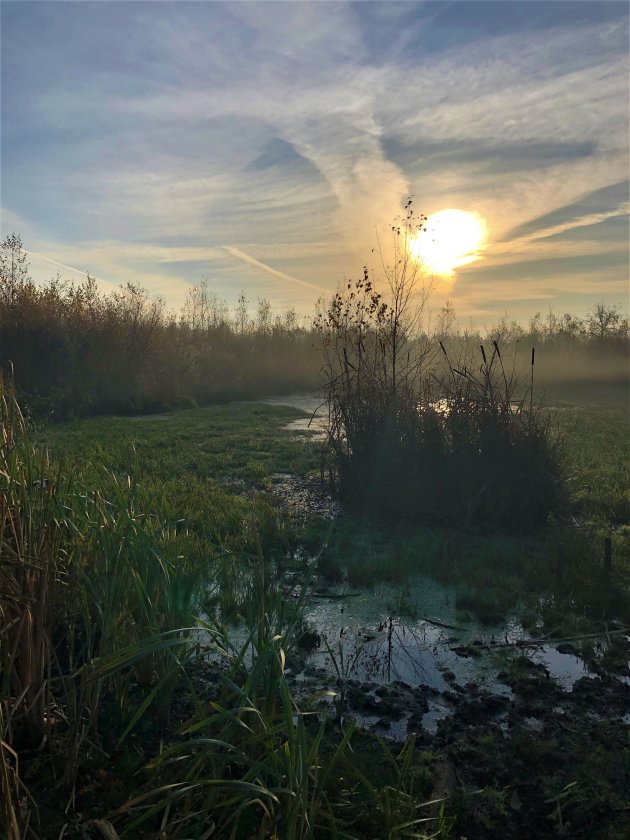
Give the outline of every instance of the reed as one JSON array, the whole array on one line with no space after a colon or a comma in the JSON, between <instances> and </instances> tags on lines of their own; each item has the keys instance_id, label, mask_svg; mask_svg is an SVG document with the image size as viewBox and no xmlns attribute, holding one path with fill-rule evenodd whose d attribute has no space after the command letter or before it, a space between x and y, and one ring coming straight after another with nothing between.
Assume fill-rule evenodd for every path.
<instances>
[{"instance_id":1,"label":"reed","mask_svg":"<svg viewBox=\"0 0 630 840\"><path fill-rule=\"evenodd\" d=\"M97 731L99 712L105 695L125 709L131 687L137 685L147 693L162 719L167 717L170 698L174 689L173 662L185 643L185 628L193 621L192 579L179 573L173 543L159 516L159 507L135 485L106 475L102 488L85 488L76 469L51 462L46 451L33 446L11 386L0 388L0 684L2 783L5 806L1 828L6 836L15 837L20 817L11 805L20 787L19 754L22 749L57 744L65 756L64 780L72 799L82 745ZM141 647L133 669L118 667L99 675L97 664L112 659L129 644ZM142 641L165 632L176 632L177 647L142 647ZM105 486L114 492L107 499L103 492Z\"/></svg>"},{"instance_id":2,"label":"reed","mask_svg":"<svg viewBox=\"0 0 630 840\"><path fill-rule=\"evenodd\" d=\"M334 803L329 799L328 780L349 745L352 726L323 761L322 753L326 722L308 726L307 715L299 709L285 674L286 660L295 642L296 630L302 619L301 603L291 603L267 581L261 556L253 577L256 597L248 600L249 608L242 616L245 638L236 645L226 627L213 621L200 621L205 641L197 655L219 657L223 664L219 696L197 714L180 730L180 738L161 752L151 766L161 784L125 805L121 812L138 814L127 829L130 835L152 821L157 820L168 837L206 836L209 830L222 837L282 837L299 839L350 836L338 831Z\"/></svg>"},{"instance_id":3,"label":"reed","mask_svg":"<svg viewBox=\"0 0 630 840\"><path fill-rule=\"evenodd\" d=\"M558 438L548 416L534 396L534 355L533 351L529 387L517 373L515 352L508 363L496 340L490 347L465 345L456 361L451 359L442 340L435 345L435 353L414 331L405 307L398 310L375 292L366 272L362 280L336 295L320 321L320 334L326 361L323 371L329 412L328 439L337 464L340 492L352 504L393 520L421 521L517 530L543 525L550 513L560 510L566 500Z\"/></svg>"}]
</instances>

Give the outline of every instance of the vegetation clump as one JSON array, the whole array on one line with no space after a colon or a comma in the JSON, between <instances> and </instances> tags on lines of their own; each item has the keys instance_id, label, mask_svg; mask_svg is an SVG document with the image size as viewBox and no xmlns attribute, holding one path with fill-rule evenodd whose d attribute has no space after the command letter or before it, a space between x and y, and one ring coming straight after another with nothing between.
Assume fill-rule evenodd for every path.
<instances>
[{"instance_id":1,"label":"vegetation clump","mask_svg":"<svg viewBox=\"0 0 630 840\"><path fill-rule=\"evenodd\" d=\"M389 518L475 525L491 528L522 529L543 524L551 512L557 512L564 499L558 444L547 415L533 401L534 350L531 357L531 381L524 389L513 365L507 365L497 340L488 351L481 343L479 360L467 349L456 363L451 360L443 341L433 342L419 330L428 292L419 283L419 268L412 258L406 241L417 225L411 208L403 224L395 227L394 269L384 268L389 290L388 301L376 290L366 267L363 277L337 294L319 315L318 326L325 363L323 368L328 406L328 438L337 462L341 494L349 501Z\"/></svg>"}]
</instances>

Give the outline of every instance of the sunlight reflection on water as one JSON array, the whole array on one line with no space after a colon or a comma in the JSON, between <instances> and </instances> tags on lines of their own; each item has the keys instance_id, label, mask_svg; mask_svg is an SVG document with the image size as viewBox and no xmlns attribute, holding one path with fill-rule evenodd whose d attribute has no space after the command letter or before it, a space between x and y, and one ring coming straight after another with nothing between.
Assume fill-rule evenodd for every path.
<instances>
[{"instance_id":1,"label":"sunlight reflection on water","mask_svg":"<svg viewBox=\"0 0 630 840\"><path fill-rule=\"evenodd\" d=\"M298 394L267 397L254 401L258 403L291 407L304 412L309 416L291 421L284 426L287 430L302 434L311 434L315 440L324 440L326 436L327 420L326 398L320 394ZM444 397L428 404L438 415L448 416L453 407L453 401ZM509 407L513 414L522 410L522 404L518 402L512 402ZM419 404L418 411L423 410Z\"/></svg>"}]
</instances>

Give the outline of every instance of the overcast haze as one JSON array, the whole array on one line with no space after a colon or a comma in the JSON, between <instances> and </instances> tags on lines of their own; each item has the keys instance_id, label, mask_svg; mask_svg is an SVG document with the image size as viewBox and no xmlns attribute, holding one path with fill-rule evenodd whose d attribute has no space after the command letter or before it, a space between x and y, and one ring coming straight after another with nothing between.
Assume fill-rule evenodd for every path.
<instances>
[{"instance_id":1,"label":"overcast haze","mask_svg":"<svg viewBox=\"0 0 630 840\"><path fill-rule=\"evenodd\" d=\"M628 302L628 4L580 2L410 3L2 2L2 235L17 231L30 251L33 277L43 280L59 271L67 278L79 278L68 266L112 283L138 282L176 307L182 304L186 288L203 278L231 303L243 289L250 298L267 297L278 310L289 305L309 314L315 298L374 262L375 227L386 227L411 193L422 213L453 207L483 215L490 235L481 259L458 270L449 282L436 278L435 305L450 296L460 317L491 321L504 312L523 320L539 309L583 313L597 301Z\"/></svg>"}]
</instances>

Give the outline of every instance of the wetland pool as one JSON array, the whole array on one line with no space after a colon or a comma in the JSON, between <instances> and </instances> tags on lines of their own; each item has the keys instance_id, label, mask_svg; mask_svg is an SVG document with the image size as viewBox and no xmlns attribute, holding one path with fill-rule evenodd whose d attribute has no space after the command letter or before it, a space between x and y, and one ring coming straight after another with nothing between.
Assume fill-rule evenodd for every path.
<instances>
[{"instance_id":1,"label":"wetland pool","mask_svg":"<svg viewBox=\"0 0 630 840\"><path fill-rule=\"evenodd\" d=\"M302 701L317 696L319 705L333 707L343 693L343 712L363 726L400 741L414 728L435 731L440 721L452 714L458 698L483 697L496 704L505 719L505 705L513 699L511 670L516 660L528 663L534 674L550 683L566 698L578 682L581 690L598 677L578 654L530 635L514 614L499 624L488 626L472 619L463 621L461 612L456 609L456 590L426 575L415 575L401 584L378 582L363 590L344 585L313 585L305 596L304 625L313 646L287 661L287 673ZM342 513L340 506L317 481L283 474L271 478L273 489L298 515L317 515L333 519ZM326 410L321 394L294 394L257 400L261 403L287 406L304 412L307 416L292 421L284 427L312 440L322 439ZM302 595L299 582L290 596L297 599ZM615 678L620 686L630 678L622 676ZM327 699L321 699L321 692L331 692Z\"/></svg>"}]
</instances>

